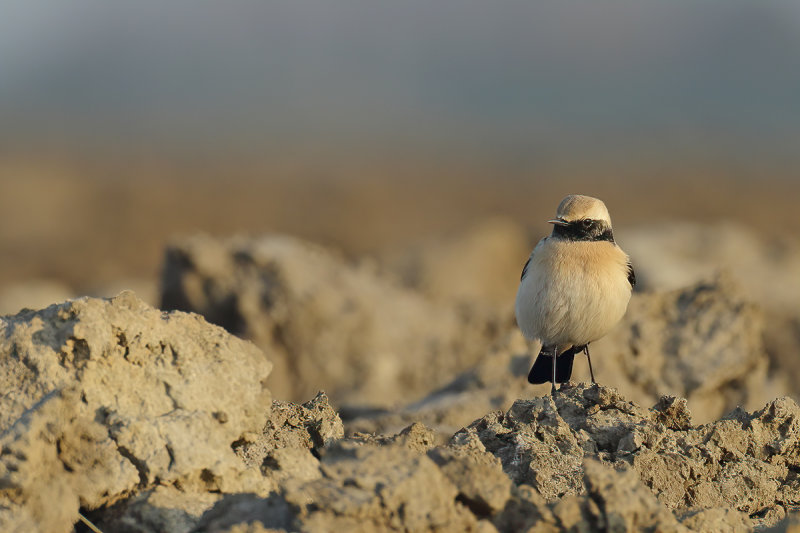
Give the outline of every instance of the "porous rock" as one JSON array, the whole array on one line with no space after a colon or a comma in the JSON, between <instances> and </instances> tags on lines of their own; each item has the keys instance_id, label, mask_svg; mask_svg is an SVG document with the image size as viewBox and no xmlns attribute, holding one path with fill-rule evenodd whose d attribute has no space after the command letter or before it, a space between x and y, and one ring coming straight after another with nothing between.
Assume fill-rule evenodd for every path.
<instances>
[{"instance_id":1,"label":"porous rock","mask_svg":"<svg viewBox=\"0 0 800 533\"><path fill-rule=\"evenodd\" d=\"M785 389L795 394L799 392L795 385L800 381L800 365L795 364L796 355L800 350L800 285L797 281L800 270L800 239L795 235L783 234L779 231L760 233L749 227L732 222L722 222L699 224L672 222L642 226L621 231L619 236L622 247L630 254L637 271L640 287L650 291L675 290L712 277L721 270L728 272L747 299L758 304L765 312L764 338L766 351L770 359L770 379L778 383ZM777 394L772 394L761 402L774 398Z\"/></svg>"},{"instance_id":2,"label":"porous rock","mask_svg":"<svg viewBox=\"0 0 800 533\"><path fill-rule=\"evenodd\" d=\"M739 404L752 409L785 391L766 379L769 362L762 339L764 324L762 311L746 297L737 283L729 275L722 274L676 291L642 294L632 299L622 323L606 337L591 345L592 353L597 354L596 375L599 382L614 384L627 398L644 403L652 403L662 395L674 395L686 398L698 421L714 420ZM580 379L588 377L582 359L578 357L576 377Z\"/></svg>"},{"instance_id":3,"label":"porous rock","mask_svg":"<svg viewBox=\"0 0 800 533\"><path fill-rule=\"evenodd\" d=\"M322 478L300 483L286 483L278 496L250 500L242 505L241 519L226 511L231 504L224 500L208 512L197 532L217 531L224 527L241 527L244 522L257 522L267 528L289 531L323 532L330 531L435 531L439 532L494 531L490 522L478 520L458 499L459 491L432 459L399 443L379 445L347 440L328 445L321 459Z\"/></svg>"},{"instance_id":4,"label":"porous rock","mask_svg":"<svg viewBox=\"0 0 800 533\"><path fill-rule=\"evenodd\" d=\"M681 531L686 529L679 524L674 515L668 510L642 485L635 472L622 466L621 471L615 472L595 460L587 459L583 465L587 499L582 507L586 510L582 514L595 531ZM553 512L559 516L559 504ZM562 525L567 525L562 518Z\"/></svg>"},{"instance_id":5,"label":"porous rock","mask_svg":"<svg viewBox=\"0 0 800 533\"><path fill-rule=\"evenodd\" d=\"M106 428L79 413L79 392L74 388L51 391L0 432L0 531L14 532L33 531L69 532L78 517L78 506L112 500L124 496L135 488L139 478L137 470L133 464L121 455L108 436Z\"/></svg>"},{"instance_id":6,"label":"porous rock","mask_svg":"<svg viewBox=\"0 0 800 533\"><path fill-rule=\"evenodd\" d=\"M781 398L752 413L737 409L721 420L700 426L685 426L689 416L682 403L668 398L649 411L625 399L614 390L599 386L567 385L554 397L543 397L517 401L507 412L492 413L476 421L453 437L452 445L478 438L489 452L501 459L504 470L515 483L530 485L547 500L552 502L583 493L586 458L596 458L609 465L631 467L664 505L674 510L729 508L751 516L756 524L769 525L766 511L776 506L789 506L800 500L800 483L796 474L800 469L800 409L790 398Z\"/></svg>"},{"instance_id":7,"label":"porous rock","mask_svg":"<svg viewBox=\"0 0 800 533\"><path fill-rule=\"evenodd\" d=\"M68 531L76 520L79 506L87 510L105 508L93 516L100 522L117 520L124 516L120 501L137 494L161 496L156 487L172 487L185 494L201 494L190 503L196 518L203 512L196 504L207 494L243 491L265 492L270 488L263 478L245 467L231 449L231 443L262 427L270 406L270 394L264 383L272 365L254 345L236 338L198 316L184 313L165 313L147 306L129 292L109 300L84 298L0 319L0 427L4 444L0 461L0 503L11 523L23 524L38 513L44 496L53 521L47 531Z\"/></svg>"},{"instance_id":8,"label":"porous rock","mask_svg":"<svg viewBox=\"0 0 800 533\"><path fill-rule=\"evenodd\" d=\"M492 322L472 308L437 305L420 295L391 282L365 263L354 265L328 249L283 236L220 239L198 236L173 242L166 253L162 279L162 307L194 311L234 333L250 339L274 357L275 369L269 385L277 399L301 401L324 388L334 403L387 407L423 396L478 360L495 331Z\"/></svg>"},{"instance_id":9,"label":"porous rock","mask_svg":"<svg viewBox=\"0 0 800 533\"><path fill-rule=\"evenodd\" d=\"M275 418L285 430L296 434L276 442L316 451L312 457L319 474L313 477L290 476L279 479L275 491L266 497L253 494L224 495L203 517L196 532L273 531L509 531L747 531L777 523L800 498L799 470L800 408L789 399L775 400L753 414L738 409L714 423L694 426L685 399L665 396L649 410L629 401L612 388L567 384L555 395L516 401L509 411L490 413L454 435L447 445L433 446L433 431L417 423L394 435L362 435L330 440L317 449L305 429L324 409L307 409L308 405L324 406L320 395L305 406L287 406Z\"/></svg>"},{"instance_id":10,"label":"porous rock","mask_svg":"<svg viewBox=\"0 0 800 533\"><path fill-rule=\"evenodd\" d=\"M320 478L319 464L317 457L324 446L342 438L344 434L342 422L337 413L329 404L327 395L320 393L311 400L301 405L275 400L272 405L271 413L264 427L255 439L234 443L234 449L247 465L261 470L262 474L279 481L291 478L306 480Z\"/></svg>"},{"instance_id":11,"label":"porous rock","mask_svg":"<svg viewBox=\"0 0 800 533\"><path fill-rule=\"evenodd\" d=\"M437 447L430 450L427 455L437 464L448 479L457 487L459 500L470 508L474 515L484 518L491 517L503 510L511 495L512 480L504 473L500 460L486 450L482 443L476 438L470 439L468 435L458 446Z\"/></svg>"},{"instance_id":12,"label":"porous rock","mask_svg":"<svg viewBox=\"0 0 800 533\"><path fill-rule=\"evenodd\" d=\"M706 509L693 509L682 514L680 518L682 524L692 531L730 533L743 533L752 531L754 526L753 521L744 513L727 508L708 508Z\"/></svg>"},{"instance_id":13,"label":"porous rock","mask_svg":"<svg viewBox=\"0 0 800 533\"><path fill-rule=\"evenodd\" d=\"M583 460L581 478L583 490L548 503L538 491L526 484L515 485L504 472L501 461L486 450L474 435L463 433L455 443L430 449L427 454L408 447L401 439L387 439L381 444L350 439L338 441L325 448L321 461L324 477L303 483L288 483L267 498L244 495L226 496L206 513L196 532L275 531L428 531L442 532L471 531L492 532L545 531L688 531L671 511L654 496L631 467L623 464L613 467L589 458ZM692 523L700 527L730 523L717 518L713 521L696 513Z\"/></svg>"},{"instance_id":14,"label":"porous rock","mask_svg":"<svg viewBox=\"0 0 800 533\"><path fill-rule=\"evenodd\" d=\"M584 488L583 493L569 495L549 503L533 488L525 484L512 487L511 496L502 510L493 516L493 523L500 532L541 532L550 533L570 531L639 531L682 532L691 530L679 522L678 518L663 505L641 481L633 470L624 466L614 468L588 457L583 463L582 484Z\"/></svg>"},{"instance_id":15,"label":"porous rock","mask_svg":"<svg viewBox=\"0 0 800 533\"><path fill-rule=\"evenodd\" d=\"M436 435L434 431L423 424L415 422L398 433L390 436L382 435L378 434L356 433L349 437L350 441L364 444L379 445L399 445L418 453L424 453L433 448L436 443Z\"/></svg>"}]
</instances>

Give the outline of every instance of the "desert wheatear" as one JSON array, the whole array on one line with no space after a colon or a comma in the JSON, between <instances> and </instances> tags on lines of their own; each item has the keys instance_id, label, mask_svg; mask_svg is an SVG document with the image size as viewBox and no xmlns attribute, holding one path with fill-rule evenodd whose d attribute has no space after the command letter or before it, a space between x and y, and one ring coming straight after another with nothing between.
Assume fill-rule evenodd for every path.
<instances>
[{"instance_id":1,"label":"desert wheatear","mask_svg":"<svg viewBox=\"0 0 800 533\"><path fill-rule=\"evenodd\" d=\"M534 249L523 269L515 307L517 323L526 338L541 340L542 348L528 376L529 383L539 384L551 381L553 395L557 383L567 382L571 377L574 355L580 351L586 352L593 384L595 382L588 348L589 343L602 337L624 316L635 281L635 274L628 256L614 241L609 213L604 203L596 198L579 195L569 195L559 204L555 218L549 221L554 227L551 235L542 239Z\"/></svg>"}]
</instances>

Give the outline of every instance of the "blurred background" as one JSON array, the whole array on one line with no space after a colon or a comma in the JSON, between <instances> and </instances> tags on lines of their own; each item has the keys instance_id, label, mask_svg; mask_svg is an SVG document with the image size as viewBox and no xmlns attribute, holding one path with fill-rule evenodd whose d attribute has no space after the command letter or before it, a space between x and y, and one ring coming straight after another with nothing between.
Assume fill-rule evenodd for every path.
<instances>
[{"instance_id":1,"label":"blurred background","mask_svg":"<svg viewBox=\"0 0 800 533\"><path fill-rule=\"evenodd\" d=\"M1 0L0 43L0 280L5 312L50 303L60 294L109 294L129 286L154 303L164 246L174 235L285 232L341 249L347 254L385 256L432 237L457 232L491 216L503 216L530 230L530 244L541 235L559 200L567 193L586 193L606 200L621 236L634 227L679 219L703 223L728 219L770 238L793 235L800 227L796 207L800 151L800 6L797 2L606 1L586 3L459 0L387 2L361 0L284 2L77 2Z\"/></svg>"}]
</instances>

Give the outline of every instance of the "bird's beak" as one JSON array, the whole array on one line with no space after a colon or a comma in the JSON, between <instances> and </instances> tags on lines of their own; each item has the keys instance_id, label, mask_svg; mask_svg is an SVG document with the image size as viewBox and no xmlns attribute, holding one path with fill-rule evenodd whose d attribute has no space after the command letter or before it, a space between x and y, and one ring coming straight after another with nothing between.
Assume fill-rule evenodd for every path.
<instances>
[{"instance_id":1,"label":"bird's beak","mask_svg":"<svg viewBox=\"0 0 800 533\"><path fill-rule=\"evenodd\" d=\"M568 222L560 218L556 218L556 219L549 220L548 223L561 226L565 226L568 225Z\"/></svg>"}]
</instances>

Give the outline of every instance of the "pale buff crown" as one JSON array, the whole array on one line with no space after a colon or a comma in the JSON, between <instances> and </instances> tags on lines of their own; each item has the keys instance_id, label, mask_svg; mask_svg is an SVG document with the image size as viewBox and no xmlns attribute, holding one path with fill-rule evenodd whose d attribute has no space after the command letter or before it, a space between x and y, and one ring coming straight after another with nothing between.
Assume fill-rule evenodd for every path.
<instances>
[{"instance_id":1,"label":"pale buff crown","mask_svg":"<svg viewBox=\"0 0 800 533\"><path fill-rule=\"evenodd\" d=\"M600 200L592 197L581 195L569 195L564 198L559 205L556 214L557 218L570 222L587 218L606 222L610 228L611 226L610 215L604 203Z\"/></svg>"}]
</instances>

